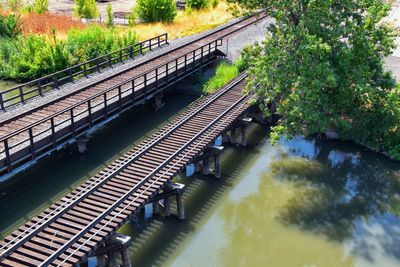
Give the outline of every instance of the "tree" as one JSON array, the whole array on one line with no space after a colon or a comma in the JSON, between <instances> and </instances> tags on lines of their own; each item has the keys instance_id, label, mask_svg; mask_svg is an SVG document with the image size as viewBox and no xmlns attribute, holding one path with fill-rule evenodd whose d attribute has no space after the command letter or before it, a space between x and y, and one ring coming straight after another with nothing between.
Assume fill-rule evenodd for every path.
<instances>
[{"instance_id":1,"label":"tree","mask_svg":"<svg viewBox=\"0 0 400 267\"><path fill-rule=\"evenodd\" d=\"M172 22L177 14L175 0L138 0L136 6L136 12L140 19L144 22L159 22L157 21L166 22Z\"/></svg>"},{"instance_id":2,"label":"tree","mask_svg":"<svg viewBox=\"0 0 400 267\"><path fill-rule=\"evenodd\" d=\"M250 68L249 89L259 85L255 91L258 96L260 105L267 116L271 115L270 108L276 106L276 112L280 118L271 135L275 140L283 135L290 137L296 135L315 135L331 130L337 131L341 138L353 140L374 150L388 152L391 157L400 159L400 91L390 73L385 72L383 59L395 48L394 39L397 33L381 20L388 15L390 6L379 0L356 0L348 1L326 0L273 0L269 1L259 0L231 0L251 9L261 7L276 20L270 27L259 56L253 56L254 65Z\"/></svg>"},{"instance_id":3,"label":"tree","mask_svg":"<svg viewBox=\"0 0 400 267\"><path fill-rule=\"evenodd\" d=\"M98 9L95 0L74 0L76 4L74 11L75 15L80 18L94 18L98 16Z\"/></svg>"}]
</instances>

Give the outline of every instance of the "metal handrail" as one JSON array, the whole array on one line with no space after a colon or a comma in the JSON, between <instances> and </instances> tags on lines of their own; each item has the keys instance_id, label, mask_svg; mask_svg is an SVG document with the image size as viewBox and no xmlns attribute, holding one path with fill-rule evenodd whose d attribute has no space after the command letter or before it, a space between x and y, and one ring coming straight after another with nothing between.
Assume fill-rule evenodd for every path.
<instances>
[{"instance_id":1,"label":"metal handrail","mask_svg":"<svg viewBox=\"0 0 400 267\"><path fill-rule=\"evenodd\" d=\"M25 101L38 95L42 95L44 91L49 91L58 88L61 83L66 82L73 82L75 76L82 74L85 76L95 71L99 71L104 66L110 67L116 63L123 62L127 57L132 58L138 54L142 54L147 49L152 50L154 46L160 47L164 44L168 44L168 34L165 33L155 37L123 48L118 50L73 66L51 74L0 92L0 108L3 110L14 105L25 102ZM5 99L5 94L10 93L11 92L17 92L20 94ZM23 88L26 87L28 88L32 86L37 86L24 92ZM20 101L7 105L5 104L16 99ZM28 97L26 96L33 93L38 93L34 96ZM49 86L53 87L49 90L45 88Z\"/></svg>"}]
</instances>

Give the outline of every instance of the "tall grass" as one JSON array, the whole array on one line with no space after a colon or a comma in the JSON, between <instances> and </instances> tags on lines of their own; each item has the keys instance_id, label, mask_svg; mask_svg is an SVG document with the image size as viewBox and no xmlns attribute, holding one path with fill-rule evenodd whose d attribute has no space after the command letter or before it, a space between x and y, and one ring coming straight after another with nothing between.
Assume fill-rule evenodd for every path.
<instances>
[{"instance_id":1,"label":"tall grass","mask_svg":"<svg viewBox=\"0 0 400 267\"><path fill-rule=\"evenodd\" d=\"M138 34L140 39L144 40L166 32L168 32L170 39L180 38L186 36L194 34L211 29L228 21L233 18L232 13L228 10L229 6L225 2L221 2L214 8L198 10L193 10L190 12L178 11L177 15L172 23L148 23L138 24L133 27Z\"/></svg>"},{"instance_id":2,"label":"tall grass","mask_svg":"<svg viewBox=\"0 0 400 267\"><path fill-rule=\"evenodd\" d=\"M239 67L235 64L229 64L225 62L221 62L217 67L215 75L208 80L204 86L203 91L203 93L208 94L212 94L218 91L218 90L240 74Z\"/></svg>"}]
</instances>

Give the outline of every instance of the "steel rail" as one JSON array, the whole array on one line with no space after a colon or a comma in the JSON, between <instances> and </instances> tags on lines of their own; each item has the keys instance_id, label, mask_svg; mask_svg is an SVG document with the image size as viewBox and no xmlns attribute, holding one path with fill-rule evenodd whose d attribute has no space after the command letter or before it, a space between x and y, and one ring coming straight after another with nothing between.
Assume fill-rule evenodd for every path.
<instances>
[{"instance_id":1,"label":"steel rail","mask_svg":"<svg viewBox=\"0 0 400 267\"><path fill-rule=\"evenodd\" d=\"M216 94L211 97L210 99L203 103L193 111L184 116L181 120L177 122L169 129L164 133L145 146L141 148L118 165L113 167L101 176L91 182L91 184L87 186L88 191L82 191L59 206L40 220L25 230L1 247L3 250L0 254L0 259L5 257L17 249L17 245L23 242L43 229L47 224L52 222L62 216L66 211L70 209L87 196L93 192L110 178L115 176L122 169L129 165L133 161L142 155L146 151L163 140L187 121L210 105L227 92L246 78L248 74L243 74L234 81L225 87ZM26 232L30 232L28 234L21 238ZM5 246L9 246L8 248L4 250ZM9 244L16 241L17 239L17 242L13 244Z\"/></svg>"},{"instance_id":2,"label":"steel rail","mask_svg":"<svg viewBox=\"0 0 400 267\"><path fill-rule=\"evenodd\" d=\"M47 266L54 261L66 250L76 242L84 235L98 224L102 220L126 200L150 178L155 175L165 167L172 159L185 150L188 146L216 124L218 120L224 117L228 113L232 111L238 104L248 97L248 95L243 95L243 96L222 113L182 146L155 169L127 192L108 208L104 211L94 220L87 226L71 238L39 266ZM120 211L109 220L100 228L77 248L61 262L58 266L60 266L64 263L76 252L95 236L114 219L122 213ZM157 181L177 164L175 162L173 165L155 180ZM136 196L129 204L125 205L124 209L132 204L140 196ZM211 134L216 130L214 129L203 138L203 142ZM185 156L201 143L199 141L196 146L187 152L186 152ZM227 118L219 124L222 124L233 116L231 113L231 116ZM244 105L248 103L246 102L236 109L240 109ZM153 180L152 186L154 184Z\"/></svg>"}]
</instances>

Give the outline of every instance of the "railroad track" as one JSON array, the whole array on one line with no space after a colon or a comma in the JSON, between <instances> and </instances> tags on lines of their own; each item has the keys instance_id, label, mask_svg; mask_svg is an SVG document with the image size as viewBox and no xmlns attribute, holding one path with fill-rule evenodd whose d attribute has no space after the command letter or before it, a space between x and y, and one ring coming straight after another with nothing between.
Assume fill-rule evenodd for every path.
<instances>
[{"instance_id":1,"label":"railroad track","mask_svg":"<svg viewBox=\"0 0 400 267\"><path fill-rule=\"evenodd\" d=\"M198 155L247 110L250 96L241 93L245 86L244 80L247 75L241 75L218 93L204 98L157 132L95 175L33 219L8 236L0 244L0 266L72 266L80 262L90 255L101 243L121 226L141 207L147 203L180 171Z\"/></svg>"},{"instance_id":2,"label":"railroad track","mask_svg":"<svg viewBox=\"0 0 400 267\"><path fill-rule=\"evenodd\" d=\"M174 71L178 74L182 71L186 71L187 67L194 67L198 62L203 63L203 59L214 57L218 46L223 43L217 41L225 37L243 29L266 17L265 13L260 13L259 16L252 16L220 29L172 50L155 58L145 62L134 68L117 74L110 78L84 88L60 99L56 100L36 109L4 122L0 124L0 168L9 172L16 166L32 159L36 159L38 155L50 151L70 138L75 138L83 132L84 127L76 124L85 117L89 118L85 121L85 130L102 121L106 120L110 115L108 106L112 104L119 105L115 110L120 110L128 97L135 98L138 94L143 102L156 93L149 94L147 87L158 88L161 83L167 86L180 79L171 82L169 74ZM101 118L95 121L91 115L102 113ZM188 75L200 67L197 67L184 75ZM80 127L82 131L76 131ZM163 83L163 79L168 81ZM46 143L43 142L46 137Z\"/></svg>"}]
</instances>

